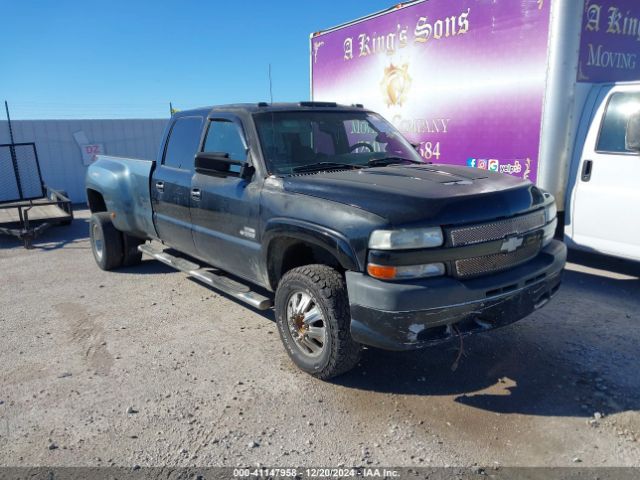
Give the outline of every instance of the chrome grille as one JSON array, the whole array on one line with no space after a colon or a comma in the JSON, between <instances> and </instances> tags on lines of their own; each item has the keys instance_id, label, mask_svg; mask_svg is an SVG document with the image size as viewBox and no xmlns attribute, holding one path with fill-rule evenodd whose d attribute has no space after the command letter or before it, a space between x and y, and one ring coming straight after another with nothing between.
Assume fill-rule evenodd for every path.
<instances>
[{"instance_id":1,"label":"chrome grille","mask_svg":"<svg viewBox=\"0 0 640 480\"><path fill-rule=\"evenodd\" d=\"M543 227L545 223L544 209L536 212L506 219L463 227L455 228L450 229L448 233L451 245L455 247L475 244L483 242L498 240L514 235L519 235Z\"/></svg>"},{"instance_id":2,"label":"chrome grille","mask_svg":"<svg viewBox=\"0 0 640 480\"><path fill-rule=\"evenodd\" d=\"M455 275L459 278L466 279L497 272L511 268L523 263L535 257L539 252L541 248L541 237L537 235L526 240L524 245L520 248L513 252L503 253L498 253L489 255L458 260L454 261L455 271Z\"/></svg>"}]
</instances>

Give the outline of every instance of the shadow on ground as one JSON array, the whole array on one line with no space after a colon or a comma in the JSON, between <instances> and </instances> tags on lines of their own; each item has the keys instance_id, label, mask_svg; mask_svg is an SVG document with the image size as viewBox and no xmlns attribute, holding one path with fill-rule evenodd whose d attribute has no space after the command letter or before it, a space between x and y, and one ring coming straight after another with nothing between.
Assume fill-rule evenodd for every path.
<instances>
[{"instance_id":1,"label":"shadow on ground","mask_svg":"<svg viewBox=\"0 0 640 480\"><path fill-rule=\"evenodd\" d=\"M64 248L91 250L88 244L80 245L76 243L89 237L89 219L77 218L69 225L55 225L43 231L37 238L33 240L33 250L54 250ZM16 237L5 235L0 235L0 248L24 248L24 242Z\"/></svg>"},{"instance_id":2,"label":"shadow on ground","mask_svg":"<svg viewBox=\"0 0 640 480\"><path fill-rule=\"evenodd\" d=\"M493 412L553 416L592 416L596 411L607 414L640 409L640 377L637 373L640 330L640 264L596 255L571 252L571 264L565 273L563 286L555 299L542 310L519 322L503 329L465 338L464 354L457 370L451 370L461 347L456 341L422 350L400 353L366 349L359 367L335 380L335 384L351 389L392 393L416 396L453 396L458 403ZM79 248L91 255L88 242L78 243L88 237L88 219L77 219L69 226L52 227L33 243L35 249ZM118 273L137 274L174 273L173 269L159 262L147 260L136 266L120 269ZM9 237L2 237L0 245L11 248L22 248L22 242ZM254 311L274 322L273 311ZM232 297L213 291L234 301Z\"/></svg>"},{"instance_id":3,"label":"shadow on ground","mask_svg":"<svg viewBox=\"0 0 640 480\"><path fill-rule=\"evenodd\" d=\"M74 218L73 222L69 225L55 225L46 230L38 237L33 242L33 251L45 251L61 249L62 248L84 250L88 256L92 256L90 243L81 242L89 238L89 218ZM117 273L138 274L148 274L175 273L176 270L160 262L152 260L144 260L138 265L127 267L123 267L117 270ZM2 235L0 238L0 248L15 248L24 249L23 241L11 236Z\"/></svg>"},{"instance_id":4,"label":"shadow on ground","mask_svg":"<svg viewBox=\"0 0 640 480\"><path fill-rule=\"evenodd\" d=\"M457 370L451 370L459 351L459 343L453 342L418 351L398 353L369 349L364 352L363 360L357 369L336 379L334 383L354 389L421 396L454 396L456 402L492 412L552 416L591 416L596 412L607 414L640 409L640 377L637 373L640 313L640 269L637 264L614 261L617 271L625 271L623 278L613 278L590 272L588 268L611 269L610 258L590 257L581 259L587 271L566 270L564 284L558 296L544 309L517 323L499 330L468 337L464 341L464 356ZM601 314L605 311L609 312L605 319Z\"/></svg>"}]
</instances>

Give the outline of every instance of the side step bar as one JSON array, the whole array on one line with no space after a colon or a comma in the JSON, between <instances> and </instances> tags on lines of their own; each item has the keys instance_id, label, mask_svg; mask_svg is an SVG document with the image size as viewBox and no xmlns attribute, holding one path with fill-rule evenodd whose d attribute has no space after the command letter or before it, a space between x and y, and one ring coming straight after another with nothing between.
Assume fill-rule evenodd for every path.
<instances>
[{"instance_id":1,"label":"side step bar","mask_svg":"<svg viewBox=\"0 0 640 480\"><path fill-rule=\"evenodd\" d=\"M272 300L251 290L248 286L224 276L216 274L191 261L169 254L161 248L157 248L148 243L137 246L139 251L169 266L181 271L194 278L210 286L254 307L260 310L266 310L272 307Z\"/></svg>"}]
</instances>

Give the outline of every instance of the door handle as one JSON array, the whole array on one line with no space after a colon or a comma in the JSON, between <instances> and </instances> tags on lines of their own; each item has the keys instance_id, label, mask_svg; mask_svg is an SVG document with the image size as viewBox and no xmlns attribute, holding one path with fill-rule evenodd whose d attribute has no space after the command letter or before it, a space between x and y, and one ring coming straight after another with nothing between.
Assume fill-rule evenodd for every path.
<instances>
[{"instance_id":1,"label":"door handle","mask_svg":"<svg viewBox=\"0 0 640 480\"><path fill-rule=\"evenodd\" d=\"M159 181L155 183L155 185L156 189L160 192L163 192L164 190L164 182Z\"/></svg>"},{"instance_id":2,"label":"door handle","mask_svg":"<svg viewBox=\"0 0 640 480\"><path fill-rule=\"evenodd\" d=\"M590 181L591 175L592 174L593 162L590 160L585 160L583 164L581 175L581 180L585 182L586 182Z\"/></svg>"},{"instance_id":3,"label":"door handle","mask_svg":"<svg viewBox=\"0 0 640 480\"><path fill-rule=\"evenodd\" d=\"M199 201L201 198L201 193L200 189L195 188L191 190L191 196L194 200Z\"/></svg>"}]
</instances>

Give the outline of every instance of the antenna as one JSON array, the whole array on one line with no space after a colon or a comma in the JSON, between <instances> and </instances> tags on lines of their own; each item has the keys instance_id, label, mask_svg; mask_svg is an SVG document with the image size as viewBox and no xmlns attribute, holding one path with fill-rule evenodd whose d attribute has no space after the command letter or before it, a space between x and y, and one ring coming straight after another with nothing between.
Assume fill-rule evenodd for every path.
<instances>
[{"instance_id":1,"label":"antenna","mask_svg":"<svg viewBox=\"0 0 640 480\"><path fill-rule=\"evenodd\" d=\"M172 102L169 102L170 110L170 117L173 116L174 111L173 109Z\"/></svg>"},{"instance_id":2,"label":"antenna","mask_svg":"<svg viewBox=\"0 0 640 480\"><path fill-rule=\"evenodd\" d=\"M270 100L271 104L273 104L273 103L272 81L271 64L272 63L269 63L269 67L268 71L269 75L269 82Z\"/></svg>"},{"instance_id":3,"label":"antenna","mask_svg":"<svg viewBox=\"0 0 640 480\"><path fill-rule=\"evenodd\" d=\"M272 145L275 145L275 134L274 113L272 109L271 114L271 127ZM269 83L270 99L272 105L273 103L272 80L271 69L271 63L269 63L269 67L268 71L269 75ZM293 172L293 168L292 166L292 170Z\"/></svg>"}]
</instances>

